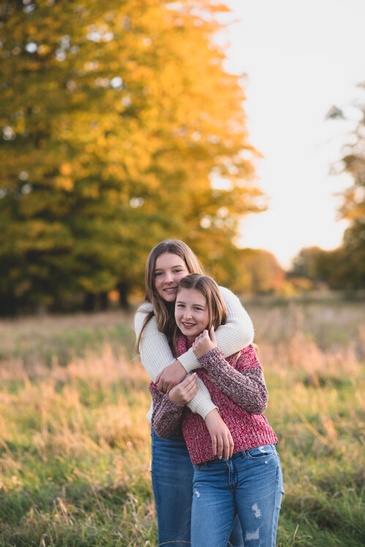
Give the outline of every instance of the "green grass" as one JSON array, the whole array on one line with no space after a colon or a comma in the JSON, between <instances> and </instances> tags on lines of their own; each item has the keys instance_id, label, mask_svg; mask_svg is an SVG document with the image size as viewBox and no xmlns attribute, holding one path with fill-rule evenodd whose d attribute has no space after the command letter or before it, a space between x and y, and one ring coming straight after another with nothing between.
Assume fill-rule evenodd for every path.
<instances>
[{"instance_id":1,"label":"green grass","mask_svg":"<svg viewBox=\"0 0 365 547\"><path fill-rule=\"evenodd\" d=\"M73 358L82 356L91 351L99 352L105 342L117 349L123 345L129 358L132 358L134 351L134 340L131 336L132 318L120 312L111 312L92 315L81 314L72 316L60 316L56 318L40 317L9 321L0 320L1 333L4 338L0 345L0 360L17 359L30 368L34 364L39 361L50 367L55 362L65 367Z\"/></svg>"},{"instance_id":2,"label":"green grass","mask_svg":"<svg viewBox=\"0 0 365 547\"><path fill-rule=\"evenodd\" d=\"M150 402L147 376L133 352L132 316L113 312L107 314L1 321L0 359L0 545L5 547L62 546L119 546L128 547L157 546L157 532L150 478L150 436L146 415ZM252 304L247 308L255 323L259 355L263 364L270 395L267 415L279 438L279 449L284 473L285 489L278 531L278 546L363 547L365 535L365 404L363 395L365 387L365 315L360 304L317 304L263 307Z\"/></svg>"}]
</instances>

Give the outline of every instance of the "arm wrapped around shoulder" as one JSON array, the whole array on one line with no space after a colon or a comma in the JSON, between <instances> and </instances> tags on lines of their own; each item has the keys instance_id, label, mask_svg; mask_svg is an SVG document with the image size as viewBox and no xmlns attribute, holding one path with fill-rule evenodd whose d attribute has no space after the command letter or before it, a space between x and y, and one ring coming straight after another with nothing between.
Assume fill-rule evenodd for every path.
<instances>
[{"instance_id":1,"label":"arm wrapped around shoulder","mask_svg":"<svg viewBox=\"0 0 365 547\"><path fill-rule=\"evenodd\" d=\"M198 359L213 383L236 404L248 412L255 414L260 414L264 412L267 406L268 400L268 392L264 377L263 370L253 345L244 348L237 356L232 356L226 360L219 348L214 348Z\"/></svg>"},{"instance_id":2,"label":"arm wrapped around shoulder","mask_svg":"<svg viewBox=\"0 0 365 547\"><path fill-rule=\"evenodd\" d=\"M151 393L153 402L153 410L151 424L157 435L163 438L168 438L179 431L181 427L183 415L185 407L182 405L178 405L171 401L168 394L161 393L152 381L149 386L149 389Z\"/></svg>"}]
</instances>

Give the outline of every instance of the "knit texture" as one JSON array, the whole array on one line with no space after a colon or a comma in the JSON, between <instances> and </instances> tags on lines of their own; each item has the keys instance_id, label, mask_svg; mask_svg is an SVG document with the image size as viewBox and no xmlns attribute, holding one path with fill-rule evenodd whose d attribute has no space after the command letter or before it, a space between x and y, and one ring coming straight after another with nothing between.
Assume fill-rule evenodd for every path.
<instances>
[{"instance_id":1,"label":"knit texture","mask_svg":"<svg viewBox=\"0 0 365 547\"><path fill-rule=\"evenodd\" d=\"M218 345L226 356L236 353L243 347L253 342L254 330L252 322L248 314L235 294L225 287L219 287L227 309L228 319L226 324L219 327L216 332ZM166 336L158 330L156 320L153 316L143 331L139 350L140 354L140 361L153 382L157 376L164 368L175 360ZM216 406L212 403L209 393L204 384L200 382L198 393L188 406L193 412L197 412L204 418ZM134 319L134 327L137 338L141 330L148 312L152 310L152 303L144 302L138 309ZM180 357L180 361L188 373L201 366L192 350L190 349ZM147 416L151 420L152 407Z\"/></svg>"},{"instance_id":2,"label":"knit texture","mask_svg":"<svg viewBox=\"0 0 365 547\"><path fill-rule=\"evenodd\" d=\"M276 444L278 439L263 413L267 406L268 396L262 368L254 347L250 345L239 353L225 359L221 351L217 347L211 350L198 360L203 368L196 371L210 392L212 401L218 408L221 416L231 433L234 443L234 453L246 450L265 444ZM212 451L210 434L203 419L197 414L192 413L188 408L174 404L167 395L158 392L157 387L152 382L150 389L153 399L154 410L152 418L152 424L157 434L166 438L178 431L182 423L182 430L192 462L196 464L212 460L217 458ZM177 349L177 355L190 347L186 337L182 336L178 338Z\"/></svg>"}]
</instances>

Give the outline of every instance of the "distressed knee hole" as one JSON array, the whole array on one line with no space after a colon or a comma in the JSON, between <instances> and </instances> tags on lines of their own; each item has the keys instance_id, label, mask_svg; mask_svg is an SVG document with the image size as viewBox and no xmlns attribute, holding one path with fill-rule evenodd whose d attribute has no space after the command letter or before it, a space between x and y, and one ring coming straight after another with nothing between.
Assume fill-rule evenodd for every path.
<instances>
[{"instance_id":1,"label":"distressed knee hole","mask_svg":"<svg viewBox=\"0 0 365 547\"><path fill-rule=\"evenodd\" d=\"M255 530L257 531L251 532L246 532L245 536L245 540L247 541L254 540L258 540L259 538L259 529Z\"/></svg>"},{"instance_id":2,"label":"distressed knee hole","mask_svg":"<svg viewBox=\"0 0 365 547\"><path fill-rule=\"evenodd\" d=\"M252 510L254 513L256 518L261 518L261 511L257 503L256 503L252 506Z\"/></svg>"}]
</instances>

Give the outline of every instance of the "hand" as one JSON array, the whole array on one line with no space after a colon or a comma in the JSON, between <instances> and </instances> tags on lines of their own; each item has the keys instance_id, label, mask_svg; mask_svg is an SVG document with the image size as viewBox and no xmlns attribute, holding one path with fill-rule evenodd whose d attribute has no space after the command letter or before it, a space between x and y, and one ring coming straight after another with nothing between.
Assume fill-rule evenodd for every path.
<instances>
[{"instance_id":1,"label":"hand","mask_svg":"<svg viewBox=\"0 0 365 547\"><path fill-rule=\"evenodd\" d=\"M155 383L159 391L165 393L170 390L182 381L186 376L186 371L180 361L176 360L171 364L165 367L162 371L156 378Z\"/></svg>"},{"instance_id":2,"label":"hand","mask_svg":"<svg viewBox=\"0 0 365 547\"><path fill-rule=\"evenodd\" d=\"M217 455L220 459L222 457L226 459L232 456L233 452L234 444L231 433L221 417L217 409L214 409L206 415L205 422L211 438L213 454Z\"/></svg>"},{"instance_id":3,"label":"hand","mask_svg":"<svg viewBox=\"0 0 365 547\"><path fill-rule=\"evenodd\" d=\"M212 326L209 332L206 328L195 340L192 347L193 351L197 358L201 357L206 353L217 346L217 341L214 329Z\"/></svg>"},{"instance_id":4,"label":"hand","mask_svg":"<svg viewBox=\"0 0 365 547\"><path fill-rule=\"evenodd\" d=\"M185 405L191 401L196 394L198 390L197 376L195 372L192 374L187 376L183 381L173 388L171 390L169 393L169 398L176 404L181 405Z\"/></svg>"}]
</instances>

